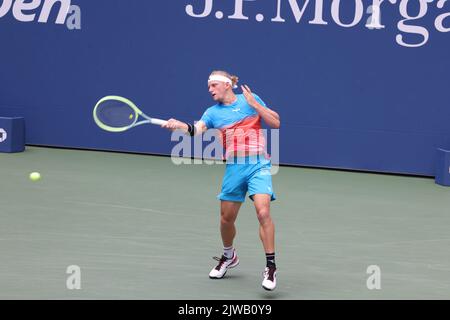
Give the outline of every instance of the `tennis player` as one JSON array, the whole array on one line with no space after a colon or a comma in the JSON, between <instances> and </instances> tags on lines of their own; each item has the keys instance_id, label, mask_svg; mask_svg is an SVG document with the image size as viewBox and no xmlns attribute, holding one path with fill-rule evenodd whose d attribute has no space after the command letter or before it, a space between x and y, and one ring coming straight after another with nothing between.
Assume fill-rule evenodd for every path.
<instances>
[{"instance_id":1,"label":"tennis player","mask_svg":"<svg viewBox=\"0 0 450 320\"><path fill-rule=\"evenodd\" d=\"M242 94L235 94L232 90L237 88L238 78L224 71L213 71L209 77L208 82L208 90L216 104L206 110L201 119L196 124L184 123L175 119L170 119L163 127L172 130L183 130L190 135L200 134L209 129L219 129L224 148L227 163L222 185L221 192L218 197L221 202L221 212L220 229L224 250L221 258L214 257L219 263L209 272L209 277L213 279L223 278L228 269L236 267L239 261L233 242L236 234L235 222L241 205L245 200L247 192L254 204L259 222L259 234L266 254L266 265L263 275L262 287L267 290L274 290L276 286L275 246L274 241L275 232L274 225L270 213L270 202L275 200L270 172L271 164L269 157L265 152L266 142L261 129L261 118L270 128L280 128L280 119L278 114L266 106L264 102L245 85L241 86Z\"/></svg>"}]
</instances>

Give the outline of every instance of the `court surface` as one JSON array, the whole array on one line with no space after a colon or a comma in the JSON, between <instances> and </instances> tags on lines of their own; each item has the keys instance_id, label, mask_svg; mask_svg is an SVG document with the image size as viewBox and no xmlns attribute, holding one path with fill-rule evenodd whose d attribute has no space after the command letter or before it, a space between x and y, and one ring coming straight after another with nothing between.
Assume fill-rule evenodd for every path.
<instances>
[{"instance_id":1,"label":"court surface","mask_svg":"<svg viewBox=\"0 0 450 320\"><path fill-rule=\"evenodd\" d=\"M30 147L23 154L0 154L0 299L295 299L449 299L450 292L450 189L436 185L434 179L315 169L283 167L273 179L278 200L272 204L272 214L276 227L276 257L278 268L278 286L275 292L266 292L261 287L261 274L266 264L258 233L258 222L251 202L247 199L238 216L236 246L241 264L228 272L223 280L210 280L207 275L216 262L211 257L221 255L222 247L219 230L219 203L217 197L225 165L174 165L169 157ZM66 286L67 268L73 264L81 269L81 290L69 290ZM368 278L367 267L377 265L381 272L381 290L368 290L366 283ZM33 171L41 172L42 180L31 182L27 176Z\"/></svg>"}]
</instances>

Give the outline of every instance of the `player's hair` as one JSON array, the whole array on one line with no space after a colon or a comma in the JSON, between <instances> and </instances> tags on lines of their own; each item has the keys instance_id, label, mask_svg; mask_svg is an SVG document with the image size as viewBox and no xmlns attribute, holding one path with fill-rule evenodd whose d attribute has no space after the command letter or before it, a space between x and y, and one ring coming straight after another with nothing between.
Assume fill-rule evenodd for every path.
<instances>
[{"instance_id":1,"label":"player's hair","mask_svg":"<svg viewBox=\"0 0 450 320\"><path fill-rule=\"evenodd\" d=\"M229 73L225 71L221 70L216 70L212 72L211 75L220 75L224 76L228 78L232 81L232 87L236 86L239 80L239 79L236 75L232 75Z\"/></svg>"}]
</instances>

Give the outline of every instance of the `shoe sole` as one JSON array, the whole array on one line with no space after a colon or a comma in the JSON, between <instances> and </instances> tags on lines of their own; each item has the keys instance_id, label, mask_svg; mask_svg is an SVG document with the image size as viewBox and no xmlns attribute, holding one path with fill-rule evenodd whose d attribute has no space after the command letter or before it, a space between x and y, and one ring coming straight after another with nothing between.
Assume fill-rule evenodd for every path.
<instances>
[{"instance_id":1,"label":"shoe sole","mask_svg":"<svg viewBox=\"0 0 450 320\"><path fill-rule=\"evenodd\" d=\"M237 262L236 262L233 264L227 267L227 269L223 275L221 276L223 277L213 277L209 276L210 279L222 279L226 274L228 270L229 269L233 268L239 265L239 260L238 258Z\"/></svg>"},{"instance_id":2,"label":"shoe sole","mask_svg":"<svg viewBox=\"0 0 450 320\"><path fill-rule=\"evenodd\" d=\"M270 289L263 286L262 287L263 289L267 291L272 291L276 288Z\"/></svg>"}]
</instances>

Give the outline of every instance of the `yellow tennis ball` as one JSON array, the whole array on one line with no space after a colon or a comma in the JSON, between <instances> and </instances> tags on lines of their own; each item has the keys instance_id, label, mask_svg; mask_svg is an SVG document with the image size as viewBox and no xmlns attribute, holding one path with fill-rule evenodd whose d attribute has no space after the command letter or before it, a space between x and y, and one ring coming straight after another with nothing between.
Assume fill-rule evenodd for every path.
<instances>
[{"instance_id":1,"label":"yellow tennis ball","mask_svg":"<svg viewBox=\"0 0 450 320\"><path fill-rule=\"evenodd\" d=\"M30 177L29 175L30 180L34 181L38 181L41 177L40 173L36 172L34 172L30 173Z\"/></svg>"},{"instance_id":2,"label":"yellow tennis ball","mask_svg":"<svg viewBox=\"0 0 450 320\"><path fill-rule=\"evenodd\" d=\"M133 119L133 114L130 114L129 119Z\"/></svg>"}]
</instances>

